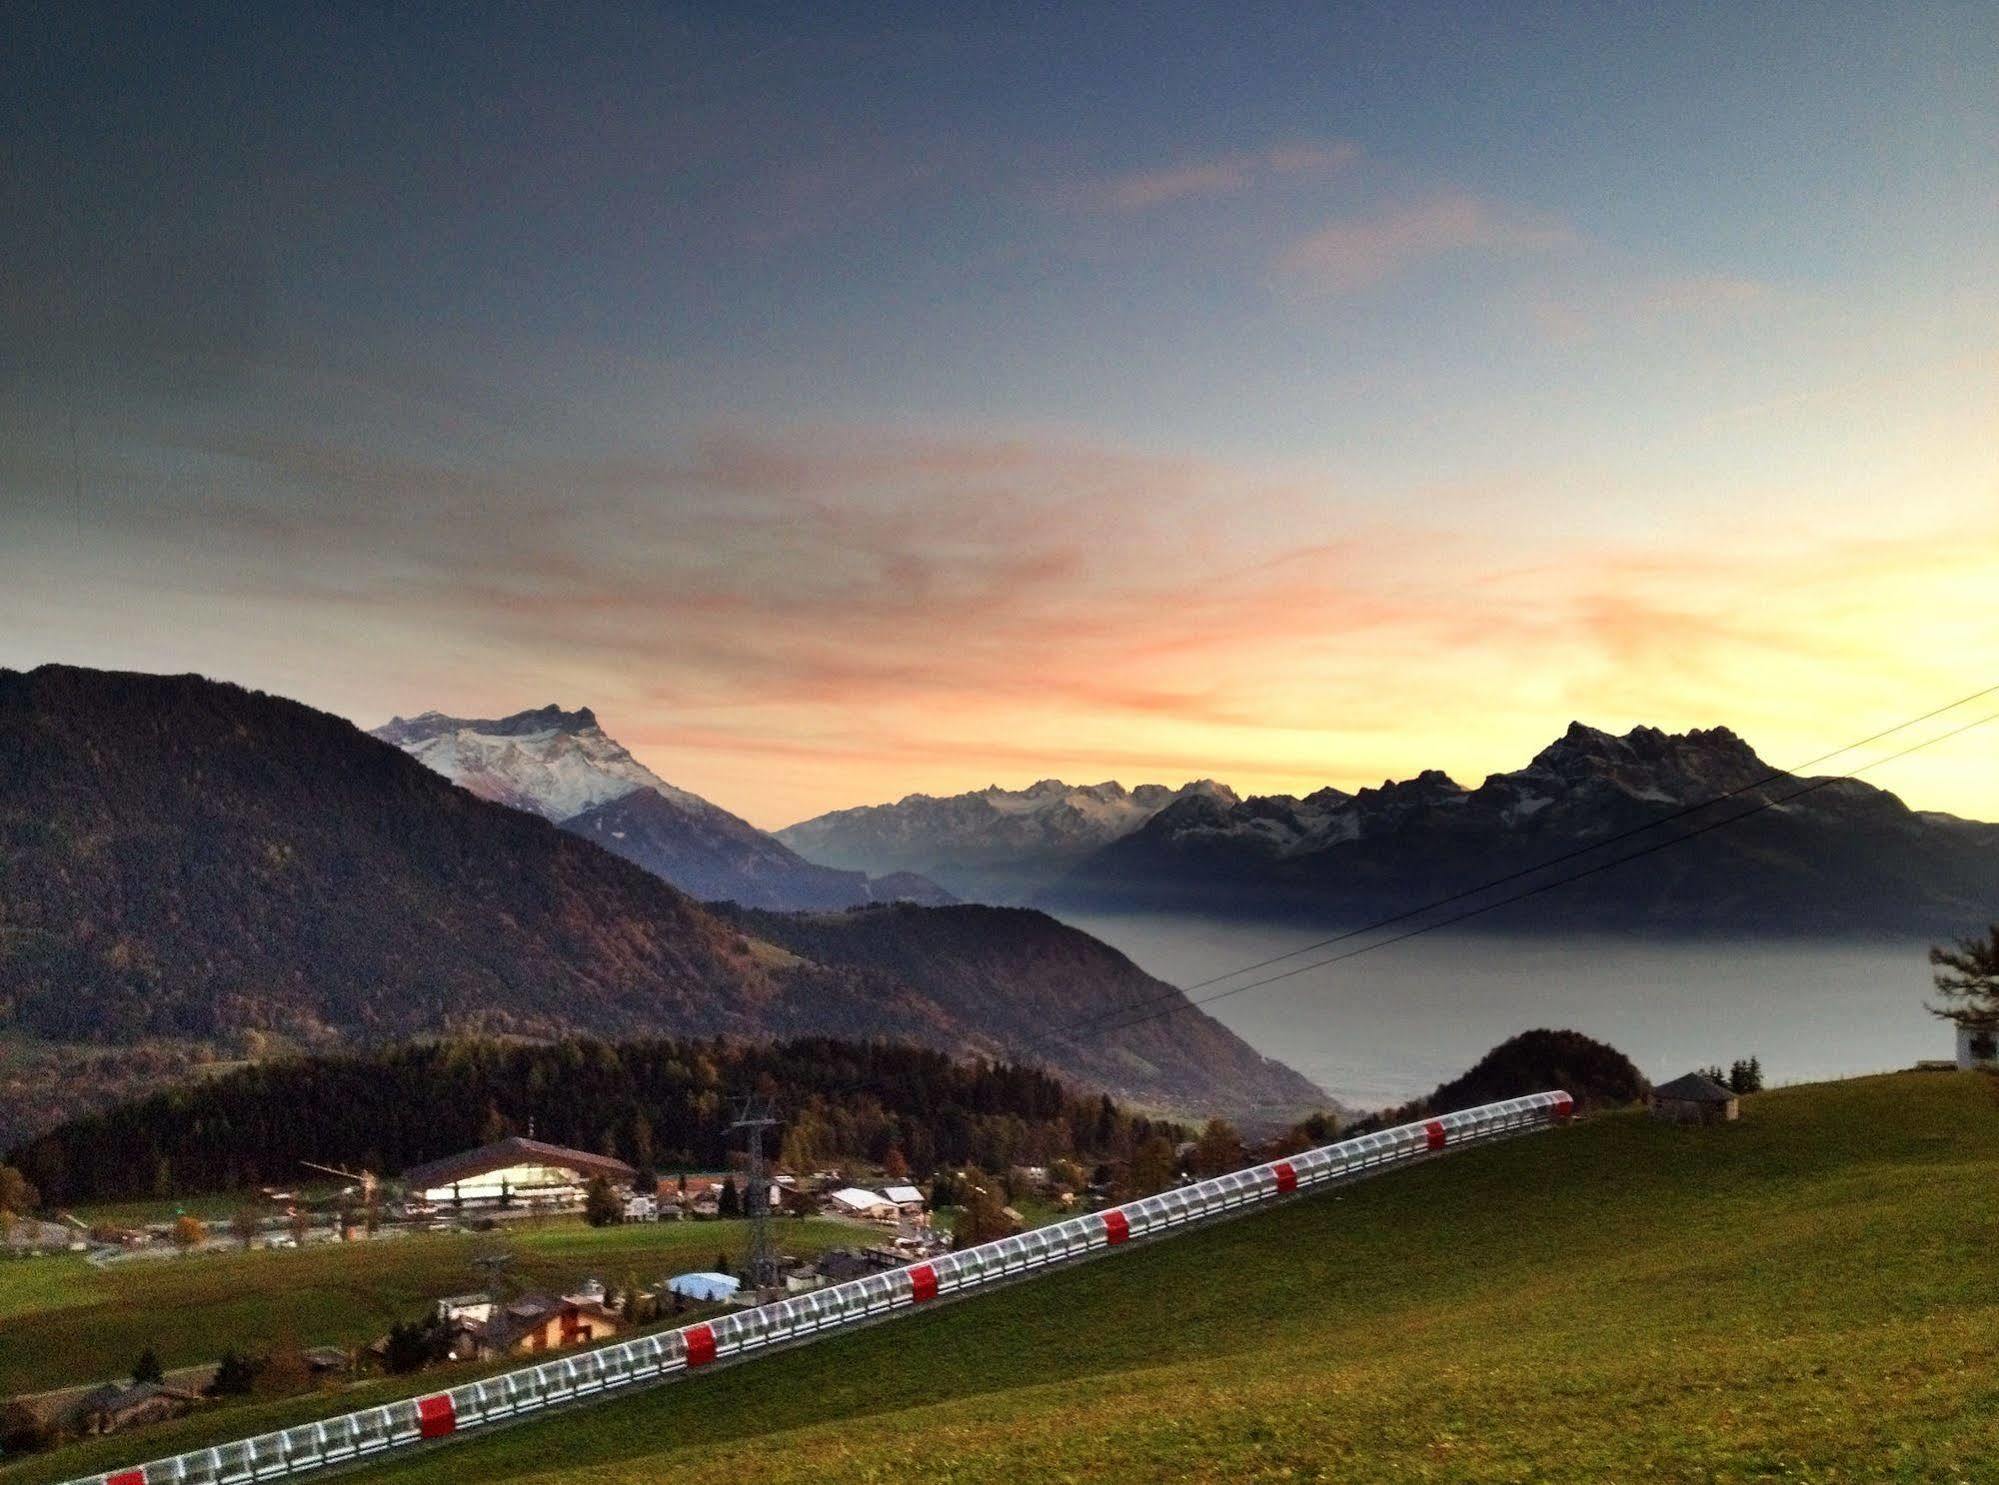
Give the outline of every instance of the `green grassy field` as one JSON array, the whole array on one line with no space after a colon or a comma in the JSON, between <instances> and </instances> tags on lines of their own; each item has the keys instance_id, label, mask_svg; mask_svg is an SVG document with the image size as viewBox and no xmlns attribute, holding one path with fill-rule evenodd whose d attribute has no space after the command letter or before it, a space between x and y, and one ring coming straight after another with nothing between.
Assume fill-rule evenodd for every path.
<instances>
[{"instance_id":1,"label":"green grassy field","mask_svg":"<svg viewBox=\"0 0 1999 1485\"><path fill-rule=\"evenodd\" d=\"M1999 1102L1981 1077L1929 1073L1792 1089L1749 1099L1740 1125L1688 1132L1621 1115L1453 1158L863 1332L377 1467L383 1485L502 1480L524 1485L650 1485L653 1481L1388 1480L1980 1480L1999 1475Z\"/></svg>"},{"instance_id":2,"label":"green grassy field","mask_svg":"<svg viewBox=\"0 0 1999 1485\"><path fill-rule=\"evenodd\" d=\"M645 1283L675 1272L711 1267L718 1250L741 1254L741 1223L729 1222L639 1224L593 1229L571 1219L501 1235L423 1234L355 1244L134 1260L97 1270L75 1255L0 1263L0 1397L122 1375L148 1343L168 1368L216 1360L227 1347L261 1351L285 1328L303 1345L364 1343L380 1335L393 1320L413 1317L436 1296L479 1287L473 1256L501 1246L515 1252L514 1271L528 1287L569 1287L592 1275L615 1285L631 1270ZM786 1249L803 1252L855 1243L860 1234L843 1224L785 1222L778 1231Z\"/></svg>"}]
</instances>

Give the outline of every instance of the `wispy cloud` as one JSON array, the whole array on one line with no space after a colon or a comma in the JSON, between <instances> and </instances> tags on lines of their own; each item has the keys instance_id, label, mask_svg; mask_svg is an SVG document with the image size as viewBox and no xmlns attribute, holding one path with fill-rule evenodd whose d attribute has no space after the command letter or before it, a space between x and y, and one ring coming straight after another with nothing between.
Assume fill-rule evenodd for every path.
<instances>
[{"instance_id":1,"label":"wispy cloud","mask_svg":"<svg viewBox=\"0 0 1999 1485\"><path fill-rule=\"evenodd\" d=\"M551 700L592 704L665 775L770 825L842 803L1063 771L1225 775L1244 788L1363 783L1434 762L1466 775L1519 762L1570 714L1609 724L1727 722L1751 731L1795 716L1806 753L1823 722L1810 706L1858 674L1881 695L1951 690L1958 656L1999 651L1999 615L1980 600L1999 556L1991 515L1892 540L1800 522L1798 502L1757 528L1661 530L1633 540L1554 533L1535 523L1462 531L1450 508L1351 502L1333 476L1022 431L737 424L666 444L532 459L498 443L444 450L403 438L352 439L339 423L316 431L188 428L172 459L99 466L107 484L151 491L169 464L187 483L128 511L116 550L94 553L89 570L115 601L79 603L77 576L58 561L0 562L0 628L25 644L79 606L106 615L102 648L73 658L215 672L340 706L364 722L432 706L483 713ZM146 647L121 617L141 605L171 642Z\"/></svg>"},{"instance_id":2,"label":"wispy cloud","mask_svg":"<svg viewBox=\"0 0 1999 1485\"><path fill-rule=\"evenodd\" d=\"M1360 146L1346 141L1325 143L1297 143L1276 145L1262 150L1233 153L1124 173L1100 182L1094 194L1099 201L1118 211L1139 212L1193 198L1234 195L1271 179L1333 173L1360 158Z\"/></svg>"},{"instance_id":3,"label":"wispy cloud","mask_svg":"<svg viewBox=\"0 0 1999 1485\"><path fill-rule=\"evenodd\" d=\"M1573 244L1578 238L1573 228L1556 219L1515 211L1469 193L1451 190L1412 201L1389 203L1366 215L1336 221L1292 243L1278 256L1277 268L1286 279L1308 292L1330 295L1350 294L1393 278L1429 260L1456 255L1514 256L1544 252Z\"/></svg>"},{"instance_id":4,"label":"wispy cloud","mask_svg":"<svg viewBox=\"0 0 1999 1485\"><path fill-rule=\"evenodd\" d=\"M1711 326L1736 321L1770 305L1777 293L1769 283L1743 276L1723 274L1662 275L1633 272L1591 280L1571 277L1535 288L1526 305L1533 322L1548 339L1559 344L1579 344L1618 333L1647 332L1683 326Z\"/></svg>"}]
</instances>

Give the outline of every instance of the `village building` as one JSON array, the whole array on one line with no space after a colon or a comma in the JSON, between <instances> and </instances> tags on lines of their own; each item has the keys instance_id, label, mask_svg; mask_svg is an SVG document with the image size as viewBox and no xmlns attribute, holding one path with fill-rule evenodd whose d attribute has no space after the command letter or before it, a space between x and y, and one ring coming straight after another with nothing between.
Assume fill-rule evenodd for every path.
<instances>
[{"instance_id":1,"label":"village building","mask_svg":"<svg viewBox=\"0 0 1999 1485\"><path fill-rule=\"evenodd\" d=\"M904 1184L884 1187L883 1195L896 1206L902 1221L922 1223L928 1221L927 1203L923 1192L917 1187Z\"/></svg>"},{"instance_id":2,"label":"village building","mask_svg":"<svg viewBox=\"0 0 1999 1485\"><path fill-rule=\"evenodd\" d=\"M500 1206L557 1207L581 1204L589 1181L598 1175L615 1183L629 1184L637 1172L622 1160L515 1136L466 1152L414 1167L404 1173L403 1184L412 1200L439 1206Z\"/></svg>"},{"instance_id":3,"label":"village building","mask_svg":"<svg viewBox=\"0 0 1999 1485\"><path fill-rule=\"evenodd\" d=\"M625 1326L621 1315L607 1304L600 1288L595 1292L566 1296L532 1294L502 1302L486 1301L460 1306L442 1315L452 1332L451 1355L456 1360L484 1360L530 1355L586 1344L616 1336Z\"/></svg>"},{"instance_id":4,"label":"village building","mask_svg":"<svg viewBox=\"0 0 1999 1485\"><path fill-rule=\"evenodd\" d=\"M865 1252L847 1249L826 1249L819 1254L815 1266L825 1282L839 1283L880 1271L884 1267L893 1267L893 1263L885 1265Z\"/></svg>"},{"instance_id":5,"label":"village building","mask_svg":"<svg viewBox=\"0 0 1999 1485\"><path fill-rule=\"evenodd\" d=\"M709 1220L721 1215L723 1188L733 1183L737 1189L739 1211L745 1208L748 1196L747 1181L727 1174L704 1174L662 1178L658 1187L661 1220L671 1220L685 1215ZM774 1180L769 1189L769 1211L782 1210L786 1188Z\"/></svg>"},{"instance_id":6,"label":"village building","mask_svg":"<svg viewBox=\"0 0 1999 1485\"><path fill-rule=\"evenodd\" d=\"M105 1434L181 1416L202 1401L197 1393L160 1383L110 1383L87 1391L64 1408L56 1421L65 1430L86 1435Z\"/></svg>"},{"instance_id":7,"label":"village building","mask_svg":"<svg viewBox=\"0 0 1999 1485\"><path fill-rule=\"evenodd\" d=\"M825 1209L829 1214L869 1221L894 1224L900 1222L901 1212L896 1203L876 1192L856 1187L844 1187L831 1192L825 1199Z\"/></svg>"},{"instance_id":8,"label":"village building","mask_svg":"<svg viewBox=\"0 0 1999 1485\"><path fill-rule=\"evenodd\" d=\"M939 1256L952 1249L954 1237L949 1231L929 1226L927 1216L923 1225L906 1225L900 1229L892 1244L900 1263Z\"/></svg>"},{"instance_id":9,"label":"village building","mask_svg":"<svg viewBox=\"0 0 1999 1485\"><path fill-rule=\"evenodd\" d=\"M1999 1022L1982 1022L1959 1023L1956 1028L1956 1065L1958 1069L1999 1068Z\"/></svg>"},{"instance_id":10,"label":"village building","mask_svg":"<svg viewBox=\"0 0 1999 1485\"><path fill-rule=\"evenodd\" d=\"M1653 1089L1649 1110L1656 1119L1685 1124L1705 1124L1737 1120L1739 1113L1739 1097L1729 1088L1702 1073L1691 1072Z\"/></svg>"},{"instance_id":11,"label":"village building","mask_svg":"<svg viewBox=\"0 0 1999 1485\"><path fill-rule=\"evenodd\" d=\"M666 1287L670 1293L692 1301L703 1303L723 1303L733 1298L741 1286L739 1280L730 1275L709 1271L702 1271L678 1275L668 1280Z\"/></svg>"},{"instance_id":12,"label":"village building","mask_svg":"<svg viewBox=\"0 0 1999 1485\"><path fill-rule=\"evenodd\" d=\"M435 1301L435 1312L438 1319L447 1323L465 1321L482 1324L489 1320L495 1306L492 1297L483 1291L443 1297Z\"/></svg>"}]
</instances>

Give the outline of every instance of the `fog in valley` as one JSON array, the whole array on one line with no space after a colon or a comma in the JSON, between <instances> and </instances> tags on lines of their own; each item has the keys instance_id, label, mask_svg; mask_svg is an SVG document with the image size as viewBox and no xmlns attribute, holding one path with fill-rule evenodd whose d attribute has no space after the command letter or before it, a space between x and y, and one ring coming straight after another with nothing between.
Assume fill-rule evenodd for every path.
<instances>
[{"instance_id":1,"label":"fog in valley","mask_svg":"<svg viewBox=\"0 0 1999 1485\"><path fill-rule=\"evenodd\" d=\"M1925 944L1694 943L1554 936L1531 938L1436 933L1211 1003L1207 1009L1263 1053L1282 1059L1348 1105L1368 1109L1406 1100L1461 1072L1498 1041L1531 1027L1573 1028L1620 1048L1655 1082L1704 1065L1758 1055L1771 1085L1891 1069L1953 1054L1947 1027L1923 1009L1930 986ZM1177 916L1106 916L1069 919L1169 982L1186 986L1329 936L1302 930ZM1308 962L1307 955L1197 992L1202 997ZM1340 954L1366 939L1320 951Z\"/></svg>"}]
</instances>

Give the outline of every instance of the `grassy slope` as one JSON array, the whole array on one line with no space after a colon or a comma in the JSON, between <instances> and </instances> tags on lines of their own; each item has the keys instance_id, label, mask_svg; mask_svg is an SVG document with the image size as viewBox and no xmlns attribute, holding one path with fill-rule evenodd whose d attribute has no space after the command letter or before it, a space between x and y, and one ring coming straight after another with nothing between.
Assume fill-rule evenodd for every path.
<instances>
[{"instance_id":1,"label":"grassy slope","mask_svg":"<svg viewBox=\"0 0 1999 1485\"><path fill-rule=\"evenodd\" d=\"M549 1421L466 1441L372 1472L395 1485L464 1480L629 1485L655 1481L1142 1479L1979 1479L1999 1465L1999 1111L1990 1082L1971 1076L1907 1075L1775 1092L1749 1101L1740 1126L1684 1132L1625 1115L1451 1159L976 1300Z\"/></svg>"},{"instance_id":2,"label":"grassy slope","mask_svg":"<svg viewBox=\"0 0 1999 1485\"><path fill-rule=\"evenodd\" d=\"M302 1344L352 1344L372 1340L394 1320L413 1316L433 1297L478 1287L472 1256L501 1245L501 1239L463 1234L424 1234L345 1246L138 1260L99 1271L70 1256L0 1264L0 1397L102 1379L122 1373L149 1342L167 1367L216 1360L227 1347L261 1350L280 1326L289 1326ZM594 1275L616 1285L630 1269L646 1282L687 1268L709 1268L717 1251L741 1252L741 1224L707 1222L651 1224L592 1229L572 1220L520 1230L503 1242L517 1254L514 1270L529 1287L568 1286ZM848 1226L815 1222L783 1224L779 1235L789 1250L853 1244L860 1234Z\"/></svg>"}]
</instances>

